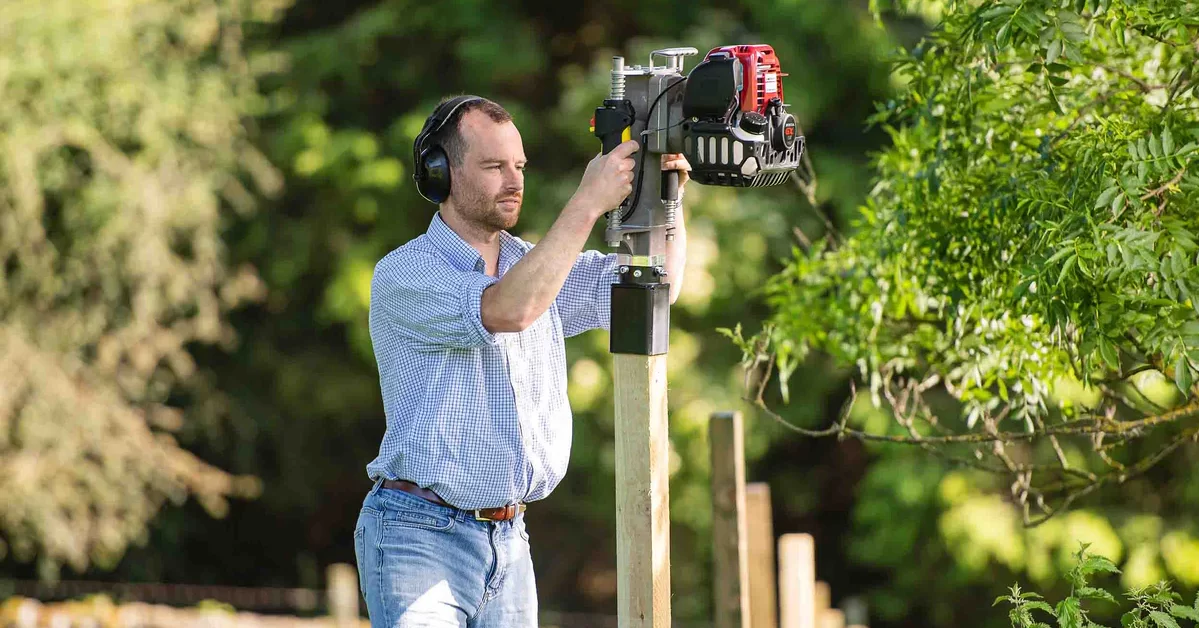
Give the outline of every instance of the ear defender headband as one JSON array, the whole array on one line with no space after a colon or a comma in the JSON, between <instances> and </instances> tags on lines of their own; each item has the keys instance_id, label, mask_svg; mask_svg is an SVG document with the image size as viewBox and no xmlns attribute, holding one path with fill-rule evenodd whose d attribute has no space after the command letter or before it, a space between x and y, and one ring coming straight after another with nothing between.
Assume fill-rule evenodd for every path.
<instances>
[{"instance_id":1,"label":"ear defender headband","mask_svg":"<svg viewBox=\"0 0 1199 628\"><path fill-rule=\"evenodd\" d=\"M462 106L472 102L485 100L477 96L466 95L453 98L438 106L430 116L414 142L414 170L413 177L419 193L427 200L435 204L443 202L450 194L451 179L449 159L443 147L436 143L426 146L430 138L436 136Z\"/></svg>"}]
</instances>

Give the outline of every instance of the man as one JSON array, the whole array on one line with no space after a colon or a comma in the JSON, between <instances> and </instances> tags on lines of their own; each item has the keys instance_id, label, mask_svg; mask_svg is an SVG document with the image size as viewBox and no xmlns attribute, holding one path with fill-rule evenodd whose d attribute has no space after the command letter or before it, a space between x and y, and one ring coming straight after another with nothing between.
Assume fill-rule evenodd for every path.
<instances>
[{"instance_id":1,"label":"man","mask_svg":"<svg viewBox=\"0 0 1199 628\"><path fill-rule=\"evenodd\" d=\"M572 417L567 398L564 338L609 325L610 286L615 280L615 254L581 250L596 221L631 193L637 142L628 141L590 161L575 193L536 247L508 233L520 217L526 160L520 134L505 109L487 99L461 97L439 105L418 138L414 166L423 195L440 203L427 232L386 255L376 266L371 291L370 332L379 369L387 426L378 457L366 467L375 484L365 499L355 531L355 548L363 592L373 627L525 628L537 625L537 596L523 513L526 504L547 497L565 474L571 445ZM681 283L687 232L680 216L665 259L674 302ZM690 166L682 155L666 155L662 167L680 170L680 193Z\"/></svg>"}]
</instances>

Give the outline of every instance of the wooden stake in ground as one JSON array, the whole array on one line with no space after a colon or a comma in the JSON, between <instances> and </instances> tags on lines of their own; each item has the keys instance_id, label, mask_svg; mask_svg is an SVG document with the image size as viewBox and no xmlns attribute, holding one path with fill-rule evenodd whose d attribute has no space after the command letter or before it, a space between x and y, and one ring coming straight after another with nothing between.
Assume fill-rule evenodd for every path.
<instances>
[{"instance_id":1,"label":"wooden stake in ground","mask_svg":"<svg viewBox=\"0 0 1199 628\"><path fill-rule=\"evenodd\" d=\"M809 534L793 534L783 534L778 543L780 614L780 628L816 628L815 601L815 560L814 538Z\"/></svg>"},{"instance_id":2,"label":"wooden stake in ground","mask_svg":"<svg viewBox=\"0 0 1199 628\"><path fill-rule=\"evenodd\" d=\"M353 565L342 563L328 565L326 570L327 590L329 613L335 626L342 628L359 625L359 588L357 570Z\"/></svg>"},{"instance_id":3,"label":"wooden stake in ground","mask_svg":"<svg viewBox=\"0 0 1199 628\"><path fill-rule=\"evenodd\" d=\"M831 590L830 586L827 582L817 581L815 584L815 594L813 612L813 625L820 626L820 619L827 610L831 608Z\"/></svg>"},{"instance_id":4,"label":"wooden stake in ground","mask_svg":"<svg viewBox=\"0 0 1199 628\"><path fill-rule=\"evenodd\" d=\"M743 426L740 412L723 412L711 415L709 423L709 436L711 460L711 483L713 507L712 531L714 543L713 559L714 603L714 628L751 628L750 616L748 574L749 567L747 534Z\"/></svg>"},{"instance_id":5,"label":"wooden stake in ground","mask_svg":"<svg viewBox=\"0 0 1199 628\"><path fill-rule=\"evenodd\" d=\"M750 483L746 489L746 504L749 560L750 612L751 624L753 628L778 628L775 552L769 486L764 483Z\"/></svg>"},{"instance_id":6,"label":"wooden stake in ground","mask_svg":"<svg viewBox=\"0 0 1199 628\"><path fill-rule=\"evenodd\" d=\"M618 615L620 628L670 628L669 516L669 452L666 383L667 355L613 354L615 386L615 423Z\"/></svg>"},{"instance_id":7,"label":"wooden stake in ground","mask_svg":"<svg viewBox=\"0 0 1199 628\"><path fill-rule=\"evenodd\" d=\"M818 628L846 628L845 617L844 613L841 609L834 608L825 610L820 619L820 623Z\"/></svg>"}]
</instances>

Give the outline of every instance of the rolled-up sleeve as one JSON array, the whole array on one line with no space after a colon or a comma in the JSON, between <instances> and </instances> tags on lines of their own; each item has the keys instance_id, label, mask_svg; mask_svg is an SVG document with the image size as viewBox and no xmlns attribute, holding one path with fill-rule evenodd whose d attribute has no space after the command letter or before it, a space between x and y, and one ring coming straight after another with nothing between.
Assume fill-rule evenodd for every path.
<instances>
[{"instance_id":1,"label":"rolled-up sleeve","mask_svg":"<svg viewBox=\"0 0 1199 628\"><path fill-rule=\"evenodd\" d=\"M481 316L481 298L483 291L498 280L482 273L461 271L435 256L417 253L402 259L387 256L376 265L372 279L370 307L374 316L382 316L407 341L419 348L468 348L496 344L496 337L484 327Z\"/></svg>"},{"instance_id":2,"label":"rolled-up sleeve","mask_svg":"<svg viewBox=\"0 0 1199 628\"><path fill-rule=\"evenodd\" d=\"M607 254L590 249L579 254L556 300L564 336L569 337L594 329L610 329L610 318L611 285L617 280L615 253Z\"/></svg>"}]
</instances>

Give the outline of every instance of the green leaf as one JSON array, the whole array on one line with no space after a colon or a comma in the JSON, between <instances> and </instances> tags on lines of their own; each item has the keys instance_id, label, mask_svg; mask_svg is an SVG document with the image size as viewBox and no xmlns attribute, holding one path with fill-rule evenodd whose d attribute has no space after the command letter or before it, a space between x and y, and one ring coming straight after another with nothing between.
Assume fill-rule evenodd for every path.
<instances>
[{"instance_id":1,"label":"green leaf","mask_svg":"<svg viewBox=\"0 0 1199 628\"><path fill-rule=\"evenodd\" d=\"M1064 77L1056 75L1051 75L1047 78L1052 84L1059 87L1065 85L1068 81L1068 79Z\"/></svg>"},{"instance_id":2,"label":"green leaf","mask_svg":"<svg viewBox=\"0 0 1199 628\"><path fill-rule=\"evenodd\" d=\"M1165 127L1162 132L1162 148L1164 153L1168 155L1173 155L1174 143L1173 138L1169 127Z\"/></svg>"},{"instance_id":3,"label":"green leaf","mask_svg":"<svg viewBox=\"0 0 1199 628\"><path fill-rule=\"evenodd\" d=\"M1118 352L1113 343L1106 338L1100 338L1098 343L1100 355L1104 362L1113 370L1119 371L1120 367L1119 361Z\"/></svg>"},{"instance_id":4,"label":"green leaf","mask_svg":"<svg viewBox=\"0 0 1199 628\"><path fill-rule=\"evenodd\" d=\"M1177 604L1172 604L1170 608L1170 614L1174 616L1199 622L1199 609Z\"/></svg>"},{"instance_id":5,"label":"green leaf","mask_svg":"<svg viewBox=\"0 0 1199 628\"><path fill-rule=\"evenodd\" d=\"M1120 217L1124 210L1125 206L1125 194L1122 192L1111 201L1111 210L1114 218Z\"/></svg>"},{"instance_id":6,"label":"green leaf","mask_svg":"<svg viewBox=\"0 0 1199 628\"><path fill-rule=\"evenodd\" d=\"M1169 615L1161 611L1150 611L1150 616L1160 628L1180 628L1176 621Z\"/></svg>"},{"instance_id":7,"label":"green leaf","mask_svg":"<svg viewBox=\"0 0 1199 628\"><path fill-rule=\"evenodd\" d=\"M1015 7L1008 5L1000 5L983 12L979 17L985 20L989 20L996 17L1013 13L1015 11Z\"/></svg>"},{"instance_id":8,"label":"green leaf","mask_svg":"<svg viewBox=\"0 0 1199 628\"><path fill-rule=\"evenodd\" d=\"M1072 245L1072 241L1062 242L1062 246L1049 258L1045 262L1046 265L1052 265L1067 256L1075 253L1075 249Z\"/></svg>"},{"instance_id":9,"label":"green leaf","mask_svg":"<svg viewBox=\"0 0 1199 628\"><path fill-rule=\"evenodd\" d=\"M1065 71L1069 69L1069 66L1059 63L1051 63L1046 66L1049 71L1053 73L1057 73Z\"/></svg>"},{"instance_id":10,"label":"green leaf","mask_svg":"<svg viewBox=\"0 0 1199 628\"><path fill-rule=\"evenodd\" d=\"M1057 96L1051 84L1048 88L1048 92L1051 98L1051 102L1053 106L1055 112L1060 115L1064 113Z\"/></svg>"},{"instance_id":11,"label":"green leaf","mask_svg":"<svg viewBox=\"0 0 1199 628\"><path fill-rule=\"evenodd\" d=\"M1027 609L1034 610L1032 609L1040 610L1044 611L1052 615L1054 614L1052 607L1048 604L1044 602L1040 601L1035 601L1031 602L1028 602L1023 606Z\"/></svg>"},{"instance_id":12,"label":"green leaf","mask_svg":"<svg viewBox=\"0 0 1199 628\"><path fill-rule=\"evenodd\" d=\"M997 605L1002 602L1009 601L1009 596L1000 596L996 597L992 605L993 607Z\"/></svg>"},{"instance_id":13,"label":"green leaf","mask_svg":"<svg viewBox=\"0 0 1199 628\"><path fill-rule=\"evenodd\" d=\"M1048 45L1046 56L1046 64L1053 64L1062 52L1063 43L1061 39L1056 39Z\"/></svg>"},{"instance_id":14,"label":"green leaf","mask_svg":"<svg viewBox=\"0 0 1199 628\"><path fill-rule=\"evenodd\" d=\"M1194 382L1189 363L1185 354L1180 353L1175 366L1175 382L1180 391L1188 395L1191 387Z\"/></svg>"},{"instance_id":15,"label":"green leaf","mask_svg":"<svg viewBox=\"0 0 1199 628\"><path fill-rule=\"evenodd\" d=\"M1077 595L1084 599L1102 599L1114 603L1117 601L1112 594L1104 589L1092 587L1083 587L1078 590Z\"/></svg>"},{"instance_id":16,"label":"green leaf","mask_svg":"<svg viewBox=\"0 0 1199 628\"><path fill-rule=\"evenodd\" d=\"M1082 628L1082 618L1079 599L1072 597L1066 597L1058 605L1056 611L1056 616L1058 620L1058 624L1060 628Z\"/></svg>"},{"instance_id":17,"label":"green leaf","mask_svg":"<svg viewBox=\"0 0 1199 628\"><path fill-rule=\"evenodd\" d=\"M1120 570L1116 567L1114 563L1105 557L1097 555L1088 555L1084 561L1079 566L1080 571L1085 575L1088 575L1099 572L1114 573L1120 573Z\"/></svg>"},{"instance_id":18,"label":"green leaf","mask_svg":"<svg viewBox=\"0 0 1199 628\"><path fill-rule=\"evenodd\" d=\"M1095 205L1095 209L1108 205L1119 190L1118 185L1114 185L1102 191L1097 200Z\"/></svg>"},{"instance_id":19,"label":"green leaf","mask_svg":"<svg viewBox=\"0 0 1199 628\"><path fill-rule=\"evenodd\" d=\"M1154 158L1160 158L1162 155L1162 147L1160 141L1156 135L1150 135L1149 140L1149 146L1151 153Z\"/></svg>"},{"instance_id":20,"label":"green leaf","mask_svg":"<svg viewBox=\"0 0 1199 628\"><path fill-rule=\"evenodd\" d=\"M1067 259L1060 272L1057 280L1056 285L1060 285L1068 273L1077 263L1078 259L1077 255L1071 255Z\"/></svg>"}]
</instances>

